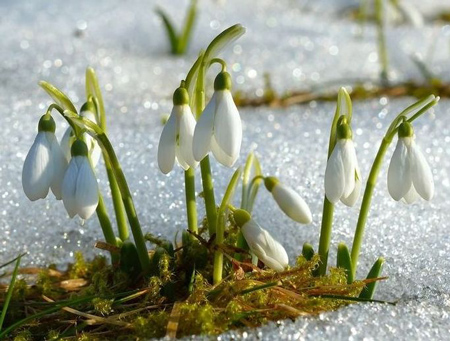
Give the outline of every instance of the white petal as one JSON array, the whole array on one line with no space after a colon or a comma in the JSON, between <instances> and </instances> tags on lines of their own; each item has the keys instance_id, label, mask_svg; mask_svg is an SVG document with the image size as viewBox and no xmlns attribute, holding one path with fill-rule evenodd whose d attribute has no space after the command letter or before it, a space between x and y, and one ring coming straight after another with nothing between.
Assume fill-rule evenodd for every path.
<instances>
[{"instance_id":1,"label":"white petal","mask_svg":"<svg viewBox=\"0 0 450 341\"><path fill-rule=\"evenodd\" d=\"M347 197L351 195L355 187L355 172L357 164L356 154L354 146L353 141L349 139L343 139L336 142L342 144L342 161L344 168L345 185L344 190L342 194L343 197Z\"/></svg>"},{"instance_id":2,"label":"white petal","mask_svg":"<svg viewBox=\"0 0 450 341\"><path fill-rule=\"evenodd\" d=\"M77 157L72 158L69 164L63 179L62 188L62 197L63 203L71 219L78 213L78 208L75 196L79 165L78 166L80 156L75 156Z\"/></svg>"},{"instance_id":3,"label":"white petal","mask_svg":"<svg viewBox=\"0 0 450 341\"><path fill-rule=\"evenodd\" d=\"M354 189L352 193L347 197L341 197L341 202L350 207L353 207L356 202L358 199L360 194L362 182L361 183L361 178L360 173L358 168L356 171L356 176Z\"/></svg>"},{"instance_id":4,"label":"white petal","mask_svg":"<svg viewBox=\"0 0 450 341\"><path fill-rule=\"evenodd\" d=\"M75 139L72 128L68 127L65 132L61 140L61 144L60 145L64 155L66 158L67 162L70 162L71 156L71 146Z\"/></svg>"},{"instance_id":5,"label":"white petal","mask_svg":"<svg viewBox=\"0 0 450 341\"><path fill-rule=\"evenodd\" d=\"M307 204L299 194L289 187L281 183L277 183L272 190L273 197L282 211L293 220L303 224L307 224L311 223L312 219L312 215L310 210Z\"/></svg>"},{"instance_id":6,"label":"white petal","mask_svg":"<svg viewBox=\"0 0 450 341\"><path fill-rule=\"evenodd\" d=\"M283 246L271 237L269 233L258 225L254 220L251 219L242 226L241 230L247 243L249 246L250 250L268 266L277 271L283 271L288 264L288 256Z\"/></svg>"},{"instance_id":7,"label":"white petal","mask_svg":"<svg viewBox=\"0 0 450 341\"><path fill-rule=\"evenodd\" d=\"M51 146L44 132L39 132L36 137L34 142L29 151L25 160L22 172L22 181L23 189L28 198L33 201L47 196L52 178L53 170L50 163L51 155Z\"/></svg>"},{"instance_id":8,"label":"white petal","mask_svg":"<svg viewBox=\"0 0 450 341\"><path fill-rule=\"evenodd\" d=\"M240 116L229 90L225 90L221 91L217 91L216 105L216 112L214 122L214 134L216 142L222 151L232 159L232 164L234 164L239 156L242 138L242 126Z\"/></svg>"},{"instance_id":9,"label":"white petal","mask_svg":"<svg viewBox=\"0 0 450 341\"><path fill-rule=\"evenodd\" d=\"M175 111L174 113L175 108L174 108L167 122L163 129L160 139L158 149L158 164L161 171L165 174L169 173L173 168L175 161L175 155L177 128L177 119Z\"/></svg>"},{"instance_id":10,"label":"white petal","mask_svg":"<svg viewBox=\"0 0 450 341\"><path fill-rule=\"evenodd\" d=\"M83 219L88 219L95 211L97 207L99 198L98 193L98 187L97 180L95 174L87 157L83 157L82 162L79 168L78 173L76 185L75 199L77 203L78 210L77 212L79 216Z\"/></svg>"},{"instance_id":11,"label":"white petal","mask_svg":"<svg viewBox=\"0 0 450 341\"><path fill-rule=\"evenodd\" d=\"M220 147L217 143L215 139L215 136L212 136L211 141L211 150L214 156L218 162L227 167L232 167L235 161L234 158L226 154Z\"/></svg>"},{"instance_id":12,"label":"white petal","mask_svg":"<svg viewBox=\"0 0 450 341\"><path fill-rule=\"evenodd\" d=\"M408 149L405 144L405 138L399 138L397 143L396 148L391 159L388 170L388 178L387 180L388 190L392 198L397 201L404 197L411 188L412 182L410 164L408 156Z\"/></svg>"},{"instance_id":13,"label":"white petal","mask_svg":"<svg viewBox=\"0 0 450 341\"><path fill-rule=\"evenodd\" d=\"M176 146L176 159L178 163L185 171L189 169L189 165L184 159L183 155L181 153L180 147L178 146Z\"/></svg>"},{"instance_id":14,"label":"white petal","mask_svg":"<svg viewBox=\"0 0 450 341\"><path fill-rule=\"evenodd\" d=\"M53 135L51 146L51 163L53 168L53 172L51 184L51 189L57 200L62 200L62 184L63 180L68 164L68 162L57 140Z\"/></svg>"},{"instance_id":15,"label":"white petal","mask_svg":"<svg viewBox=\"0 0 450 341\"><path fill-rule=\"evenodd\" d=\"M402 199L406 204L410 204L414 202L419 198L419 194L417 192L414 187L414 185L411 185L410 189L408 191Z\"/></svg>"},{"instance_id":16,"label":"white petal","mask_svg":"<svg viewBox=\"0 0 450 341\"><path fill-rule=\"evenodd\" d=\"M430 168L424 156L417 145L413 141L409 149L409 154L411 165L411 172L412 180L414 187L417 192L423 199L428 201L431 200L434 194L434 183L432 173Z\"/></svg>"},{"instance_id":17,"label":"white petal","mask_svg":"<svg viewBox=\"0 0 450 341\"><path fill-rule=\"evenodd\" d=\"M197 167L198 163L194 158L193 151L193 138L196 122L194 117L188 105L183 105L183 113L180 119L179 126L179 139L178 141L179 145L180 153L183 159L189 166L193 168Z\"/></svg>"},{"instance_id":18,"label":"white petal","mask_svg":"<svg viewBox=\"0 0 450 341\"><path fill-rule=\"evenodd\" d=\"M334 149L328 160L326 169L325 174L325 190L326 196L329 201L334 204L338 202L342 195L344 191L345 183L344 168L342 160L342 154L340 144L336 144Z\"/></svg>"},{"instance_id":19,"label":"white petal","mask_svg":"<svg viewBox=\"0 0 450 341\"><path fill-rule=\"evenodd\" d=\"M193 153L195 160L200 161L206 156L211 149L211 140L213 133L215 110L216 112L216 92L214 94L205 108L202 113L196 125L193 138Z\"/></svg>"}]
</instances>

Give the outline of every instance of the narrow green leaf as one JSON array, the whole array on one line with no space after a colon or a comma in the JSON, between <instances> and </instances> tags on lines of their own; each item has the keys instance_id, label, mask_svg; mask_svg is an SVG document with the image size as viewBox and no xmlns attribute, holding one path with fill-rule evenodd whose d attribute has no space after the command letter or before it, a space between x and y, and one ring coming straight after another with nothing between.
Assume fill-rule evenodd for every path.
<instances>
[{"instance_id":1,"label":"narrow green leaf","mask_svg":"<svg viewBox=\"0 0 450 341\"><path fill-rule=\"evenodd\" d=\"M235 24L222 32L217 36L213 40L206 49L205 54L203 61L207 64L212 59L216 57L226 46L230 44L236 40L245 33L245 28L239 24Z\"/></svg>"},{"instance_id":2,"label":"narrow green leaf","mask_svg":"<svg viewBox=\"0 0 450 341\"><path fill-rule=\"evenodd\" d=\"M57 104L60 106L65 110L69 110L75 113L77 112L76 108L75 107L68 97L60 90L51 84L45 81L40 81L39 84L50 96L55 102Z\"/></svg>"},{"instance_id":3,"label":"narrow green leaf","mask_svg":"<svg viewBox=\"0 0 450 341\"><path fill-rule=\"evenodd\" d=\"M21 255L17 257L15 267L13 271L11 280L8 289L4 303L0 317L0 331L2 330L2 326L5 319L9 304L11 300L18 271L21 259L23 255Z\"/></svg>"},{"instance_id":4,"label":"narrow green leaf","mask_svg":"<svg viewBox=\"0 0 450 341\"><path fill-rule=\"evenodd\" d=\"M302 254L304 258L308 261L309 261L313 258L314 254L314 250L312 245L308 243L304 243L302 249Z\"/></svg>"},{"instance_id":5,"label":"narrow green leaf","mask_svg":"<svg viewBox=\"0 0 450 341\"><path fill-rule=\"evenodd\" d=\"M337 267L345 269L345 270L347 277L347 283L350 284L353 282L352 265L351 257L349 251L347 247L344 243L339 243L338 247L337 256Z\"/></svg>"},{"instance_id":6,"label":"narrow green leaf","mask_svg":"<svg viewBox=\"0 0 450 341\"><path fill-rule=\"evenodd\" d=\"M101 128L106 132L106 123L105 110L104 105L103 98L96 74L92 67L88 67L86 70L86 98L88 99L92 96L95 104L98 110L98 121Z\"/></svg>"},{"instance_id":7,"label":"narrow green leaf","mask_svg":"<svg viewBox=\"0 0 450 341\"><path fill-rule=\"evenodd\" d=\"M189 43L197 16L197 0L192 0L185 20L185 23L178 41L178 45L177 54L181 55L185 53Z\"/></svg>"},{"instance_id":8,"label":"narrow green leaf","mask_svg":"<svg viewBox=\"0 0 450 341\"><path fill-rule=\"evenodd\" d=\"M158 8L155 12L160 16L164 24L169 40L171 47L171 53L173 54L177 54L177 50L178 42L179 39L175 29L171 21L167 15L166 15L162 9Z\"/></svg>"},{"instance_id":9,"label":"narrow green leaf","mask_svg":"<svg viewBox=\"0 0 450 341\"><path fill-rule=\"evenodd\" d=\"M14 263L15 262L20 258L26 255L28 253L24 253L22 254L8 262L1 265L0 264L0 269L9 265L10 264Z\"/></svg>"},{"instance_id":10,"label":"narrow green leaf","mask_svg":"<svg viewBox=\"0 0 450 341\"><path fill-rule=\"evenodd\" d=\"M367 276L367 279L371 279L380 277L382 270L382 269L384 262L384 257L379 257L372 267L369 272ZM359 296L359 298L364 299L372 299L376 289L377 283L378 282L373 282L366 285L361 292Z\"/></svg>"}]
</instances>

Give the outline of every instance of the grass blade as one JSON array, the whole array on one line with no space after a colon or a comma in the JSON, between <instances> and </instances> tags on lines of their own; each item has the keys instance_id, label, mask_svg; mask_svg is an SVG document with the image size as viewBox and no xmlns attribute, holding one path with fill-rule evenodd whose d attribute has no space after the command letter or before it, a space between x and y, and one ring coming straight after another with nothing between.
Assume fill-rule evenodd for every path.
<instances>
[{"instance_id":1,"label":"grass blade","mask_svg":"<svg viewBox=\"0 0 450 341\"><path fill-rule=\"evenodd\" d=\"M171 47L171 53L173 54L177 54L178 46L178 41L179 39L176 32L174 27L168 16L165 14L163 10L158 8L157 10L156 8L156 13L160 16L162 20L168 36Z\"/></svg>"},{"instance_id":2,"label":"grass blade","mask_svg":"<svg viewBox=\"0 0 450 341\"><path fill-rule=\"evenodd\" d=\"M8 289L5 300L0 317L0 331L1 331L3 323L5 319L9 304L12 297L14 286L18 272L19 267L21 259L23 255L23 254L16 258L16 262L14 270L12 274L12 276Z\"/></svg>"},{"instance_id":3,"label":"grass blade","mask_svg":"<svg viewBox=\"0 0 450 341\"><path fill-rule=\"evenodd\" d=\"M183 26L182 32L179 38L177 46L177 54L181 55L185 53L189 43L197 16L197 0L191 0L191 4L189 8L184 27Z\"/></svg>"}]
</instances>

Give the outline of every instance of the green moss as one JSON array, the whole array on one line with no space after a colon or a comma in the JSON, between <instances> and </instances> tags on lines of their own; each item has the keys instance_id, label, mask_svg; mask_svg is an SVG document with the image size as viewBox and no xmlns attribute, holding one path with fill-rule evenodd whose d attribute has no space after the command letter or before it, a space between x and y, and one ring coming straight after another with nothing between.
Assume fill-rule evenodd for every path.
<instances>
[{"instance_id":1,"label":"green moss","mask_svg":"<svg viewBox=\"0 0 450 341\"><path fill-rule=\"evenodd\" d=\"M164 336L166 332L167 322L168 324L169 315L164 311L159 311L149 315L145 317L141 316L135 319L132 326L133 327L134 335L137 339L141 339L146 340L150 338L160 338Z\"/></svg>"},{"instance_id":2,"label":"green moss","mask_svg":"<svg viewBox=\"0 0 450 341\"><path fill-rule=\"evenodd\" d=\"M95 312L103 316L107 316L108 315L113 311L112 306L114 300L110 299L93 298L92 303L94 307Z\"/></svg>"}]
</instances>

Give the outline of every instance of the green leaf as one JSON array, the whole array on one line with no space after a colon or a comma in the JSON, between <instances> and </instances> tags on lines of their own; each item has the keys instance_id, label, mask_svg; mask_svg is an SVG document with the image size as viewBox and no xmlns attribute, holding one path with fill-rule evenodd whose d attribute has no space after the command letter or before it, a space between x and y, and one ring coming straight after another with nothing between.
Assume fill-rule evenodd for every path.
<instances>
[{"instance_id":1,"label":"green leaf","mask_svg":"<svg viewBox=\"0 0 450 341\"><path fill-rule=\"evenodd\" d=\"M245 33L245 28L239 24L235 24L222 32L217 36L213 40L206 49L205 54L203 61L207 65L210 61L210 60L214 58L227 46L236 40Z\"/></svg>"},{"instance_id":2,"label":"green leaf","mask_svg":"<svg viewBox=\"0 0 450 341\"><path fill-rule=\"evenodd\" d=\"M197 0L191 0L191 4L189 8L188 13L185 20L185 24L182 30L182 33L180 37L179 36L177 54L181 54L180 55L185 53L190 39L197 16Z\"/></svg>"},{"instance_id":3,"label":"green leaf","mask_svg":"<svg viewBox=\"0 0 450 341\"><path fill-rule=\"evenodd\" d=\"M160 16L162 20L168 36L171 48L171 53L173 54L177 54L178 46L178 41L179 39L175 29L174 26L169 18L162 9L158 8L155 12Z\"/></svg>"},{"instance_id":4,"label":"green leaf","mask_svg":"<svg viewBox=\"0 0 450 341\"><path fill-rule=\"evenodd\" d=\"M106 121L104 104L102 95L96 74L93 68L89 67L86 70L86 98L88 99L92 96L95 105L96 105L98 112L96 113L98 116L98 121L101 128L106 132Z\"/></svg>"},{"instance_id":5,"label":"green leaf","mask_svg":"<svg viewBox=\"0 0 450 341\"><path fill-rule=\"evenodd\" d=\"M303 245L302 252L303 257L308 261L310 261L314 255L314 250L312 245L308 243L304 243Z\"/></svg>"},{"instance_id":6,"label":"green leaf","mask_svg":"<svg viewBox=\"0 0 450 341\"><path fill-rule=\"evenodd\" d=\"M0 317L0 331L2 330L2 326L5 319L9 304L12 297L12 295L14 288L15 283L21 259L23 255L24 254L17 256L15 267L13 271L12 276L5 299Z\"/></svg>"},{"instance_id":7,"label":"green leaf","mask_svg":"<svg viewBox=\"0 0 450 341\"><path fill-rule=\"evenodd\" d=\"M382 270L382 269L384 262L384 257L379 257L372 267L369 272L367 276L367 279L371 279L380 277ZM366 285L361 292L359 296L359 298L364 299L372 299L376 289L377 282L373 282Z\"/></svg>"},{"instance_id":8,"label":"green leaf","mask_svg":"<svg viewBox=\"0 0 450 341\"><path fill-rule=\"evenodd\" d=\"M337 257L337 267L345 269L346 274L347 278L347 283L350 284L353 282L352 264L351 257L349 251L347 247L344 243L340 243L338 246Z\"/></svg>"},{"instance_id":9,"label":"green leaf","mask_svg":"<svg viewBox=\"0 0 450 341\"><path fill-rule=\"evenodd\" d=\"M57 104L63 108L64 110L68 110L73 112L76 113L77 111L75 107L68 97L60 90L51 84L45 81L40 81L39 84L52 98L55 102Z\"/></svg>"}]
</instances>

